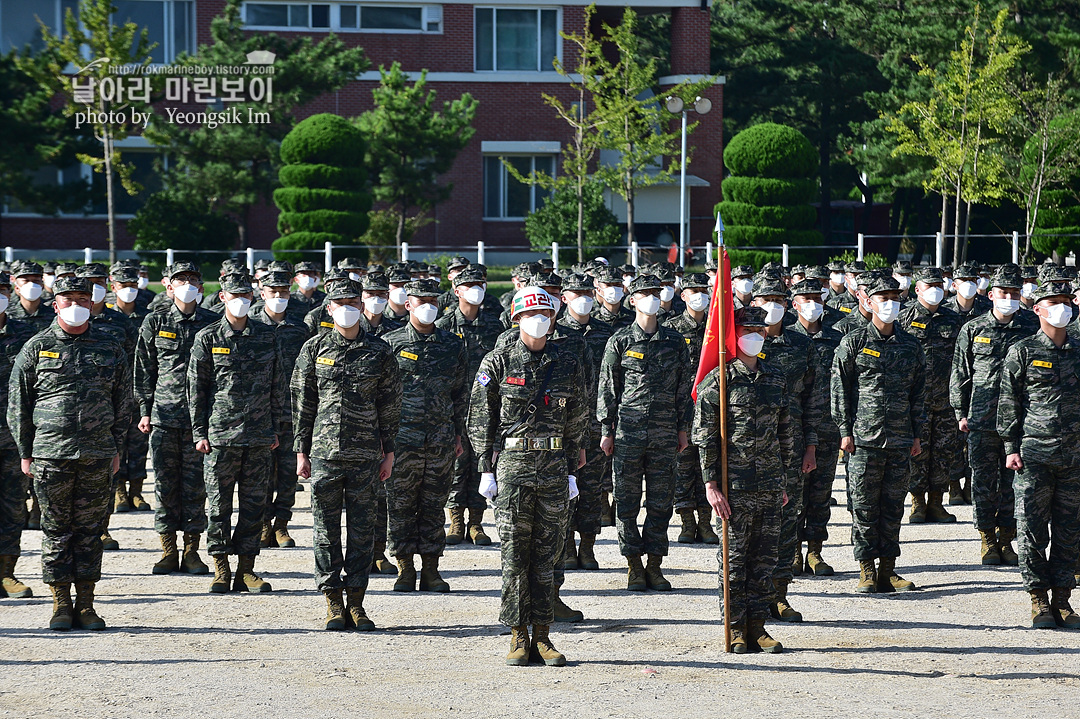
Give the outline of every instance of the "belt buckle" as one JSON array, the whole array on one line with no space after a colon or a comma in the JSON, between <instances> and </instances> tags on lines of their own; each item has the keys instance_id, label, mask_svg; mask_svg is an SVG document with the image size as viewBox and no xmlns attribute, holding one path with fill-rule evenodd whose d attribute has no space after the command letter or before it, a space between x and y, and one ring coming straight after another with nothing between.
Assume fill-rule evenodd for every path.
<instances>
[{"instance_id":1,"label":"belt buckle","mask_svg":"<svg viewBox=\"0 0 1080 719\"><path fill-rule=\"evenodd\" d=\"M547 449L547 442L546 438L528 438L528 449L536 451L541 451Z\"/></svg>"}]
</instances>

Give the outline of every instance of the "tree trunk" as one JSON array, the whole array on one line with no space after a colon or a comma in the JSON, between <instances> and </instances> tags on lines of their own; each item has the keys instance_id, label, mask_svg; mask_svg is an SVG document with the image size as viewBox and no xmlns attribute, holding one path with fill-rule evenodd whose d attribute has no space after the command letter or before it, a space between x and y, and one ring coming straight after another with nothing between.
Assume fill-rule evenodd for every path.
<instances>
[{"instance_id":1,"label":"tree trunk","mask_svg":"<svg viewBox=\"0 0 1080 719\"><path fill-rule=\"evenodd\" d=\"M944 187L941 192L942 204L941 214L940 233L942 238L943 248L946 246L947 236L949 199ZM936 246L935 249L935 262L937 261L936 254Z\"/></svg>"},{"instance_id":2,"label":"tree trunk","mask_svg":"<svg viewBox=\"0 0 1080 719\"><path fill-rule=\"evenodd\" d=\"M578 261L580 263L584 262L583 234L584 214L584 202L583 197L584 189L584 177L579 175L577 183L578 218L577 227L577 239Z\"/></svg>"},{"instance_id":3,"label":"tree trunk","mask_svg":"<svg viewBox=\"0 0 1080 719\"><path fill-rule=\"evenodd\" d=\"M627 173L624 180L624 187L626 195L627 211L627 245L630 246L636 241L636 236L634 228L634 206L635 196L632 175Z\"/></svg>"},{"instance_id":4,"label":"tree trunk","mask_svg":"<svg viewBox=\"0 0 1080 719\"><path fill-rule=\"evenodd\" d=\"M398 212L396 235L397 257L400 261L402 258L402 244L404 240L404 235L406 216L406 209L403 203L399 214Z\"/></svg>"},{"instance_id":5,"label":"tree trunk","mask_svg":"<svg viewBox=\"0 0 1080 719\"><path fill-rule=\"evenodd\" d=\"M110 266L116 262L116 239L114 187L112 162L113 158L112 132L106 126L103 130L104 160L107 195L107 214L109 261Z\"/></svg>"},{"instance_id":6,"label":"tree trunk","mask_svg":"<svg viewBox=\"0 0 1080 719\"><path fill-rule=\"evenodd\" d=\"M966 204L964 220L963 237L963 243L962 262L967 262L968 256L968 248L969 244L968 240L970 224L970 215L973 202L969 201Z\"/></svg>"},{"instance_id":7,"label":"tree trunk","mask_svg":"<svg viewBox=\"0 0 1080 719\"><path fill-rule=\"evenodd\" d=\"M961 263L961 259L962 251L960 233L961 221L961 180L959 175L956 186L954 206L955 206L954 215L953 254L953 268L956 269Z\"/></svg>"}]
</instances>

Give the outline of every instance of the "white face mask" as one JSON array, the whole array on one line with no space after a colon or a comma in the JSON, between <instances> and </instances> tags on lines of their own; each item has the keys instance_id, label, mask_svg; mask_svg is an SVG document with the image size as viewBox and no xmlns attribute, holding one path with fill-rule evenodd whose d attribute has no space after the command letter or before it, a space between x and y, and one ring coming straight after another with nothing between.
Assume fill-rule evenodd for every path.
<instances>
[{"instance_id":1,"label":"white face mask","mask_svg":"<svg viewBox=\"0 0 1080 719\"><path fill-rule=\"evenodd\" d=\"M313 290L318 284L318 278L310 275L297 275L297 284L300 289L305 290Z\"/></svg>"},{"instance_id":2,"label":"white face mask","mask_svg":"<svg viewBox=\"0 0 1080 719\"><path fill-rule=\"evenodd\" d=\"M635 308L649 316L655 315L659 310L661 302L660 298L654 295L644 295L635 297Z\"/></svg>"},{"instance_id":3,"label":"white face mask","mask_svg":"<svg viewBox=\"0 0 1080 719\"><path fill-rule=\"evenodd\" d=\"M8 296L4 295L0 295L0 314L3 314L9 306L9 300Z\"/></svg>"},{"instance_id":4,"label":"white face mask","mask_svg":"<svg viewBox=\"0 0 1080 719\"><path fill-rule=\"evenodd\" d=\"M483 302L486 292L484 288L480 286L471 286L466 289L463 294L464 299L471 305L479 305Z\"/></svg>"},{"instance_id":5,"label":"white face mask","mask_svg":"<svg viewBox=\"0 0 1080 719\"><path fill-rule=\"evenodd\" d=\"M353 281L357 281L357 282L361 281L361 276L359 273L353 272L349 272L349 276Z\"/></svg>"},{"instance_id":6,"label":"white face mask","mask_svg":"<svg viewBox=\"0 0 1080 719\"><path fill-rule=\"evenodd\" d=\"M816 302L804 302L798 306L798 311L801 317L802 317L809 322L815 322L820 318L823 312L823 305Z\"/></svg>"},{"instance_id":7,"label":"white face mask","mask_svg":"<svg viewBox=\"0 0 1080 719\"><path fill-rule=\"evenodd\" d=\"M943 287L947 294L953 292L953 287L954 283L949 277L944 278Z\"/></svg>"},{"instance_id":8,"label":"white face mask","mask_svg":"<svg viewBox=\"0 0 1080 719\"><path fill-rule=\"evenodd\" d=\"M550 319L544 315L534 315L520 320L519 325L523 332L533 338L538 339L547 335L550 325Z\"/></svg>"},{"instance_id":9,"label":"white face mask","mask_svg":"<svg viewBox=\"0 0 1080 719\"><path fill-rule=\"evenodd\" d=\"M1007 316L1014 314L1019 310L1019 300L1003 298L1004 299L999 299L995 298L993 301L994 309L1001 314Z\"/></svg>"},{"instance_id":10,"label":"white face mask","mask_svg":"<svg viewBox=\"0 0 1080 719\"><path fill-rule=\"evenodd\" d=\"M832 284L836 285L840 285L844 284L844 277L843 273L833 272L835 273L830 273L830 280Z\"/></svg>"},{"instance_id":11,"label":"white face mask","mask_svg":"<svg viewBox=\"0 0 1080 719\"><path fill-rule=\"evenodd\" d=\"M370 314L375 315L381 314L385 308L387 303L387 299L380 297L368 297L363 299L363 303L366 311Z\"/></svg>"},{"instance_id":12,"label":"white face mask","mask_svg":"<svg viewBox=\"0 0 1080 719\"><path fill-rule=\"evenodd\" d=\"M237 297L227 301L225 304L229 312L233 317L240 318L246 317L250 309L251 304L251 300L245 297Z\"/></svg>"},{"instance_id":13,"label":"white face mask","mask_svg":"<svg viewBox=\"0 0 1080 719\"><path fill-rule=\"evenodd\" d=\"M956 291L959 296L966 300L974 297L977 291L977 283L966 280L961 280L956 283Z\"/></svg>"},{"instance_id":14,"label":"white face mask","mask_svg":"<svg viewBox=\"0 0 1080 719\"><path fill-rule=\"evenodd\" d=\"M674 283L674 287L681 289L682 287L682 279L680 276L676 276Z\"/></svg>"},{"instance_id":15,"label":"white face mask","mask_svg":"<svg viewBox=\"0 0 1080 719\"><path fill-rule=\"evenodd\" d=\"M785 311L784 306L776 302L765 302L762 306L766 313L766 324L771 326L777 324L783 319Z\"/></svg>"},{"instance_id":16,"label":"white face mask","mask_svg":"<svg viewBox=\"0 0 1080 719\"><path fill-rule=\"evenodd\" d=\"M407 291L403 288L391 288L389 292L389 301L398 305L404 305L407 301Z\"/></svg>"},{"instance_id":17,"label":"white face mask","mask_svg":"<svg viewBox=\"0 0 1080 719\"><path fill-rule=\"evenodd\" d=\"M978 290L985 291L989 286L989 279L985 277L979 277L977 280L977 286Z\"/></svg>"},{"instance_id":18,"label":"white face mask","mask_svg":"<svg viewBox=\"0 0 1080 719\"><path fill-rule=\"evenodd\" d=\"M92 285L92 302L96 304L104 300L106 294L106 290L104 286L96 283Z\"/></svg>"},{"instance_id":19,"label":"white face mask","mask_svg":"<svg viewBox=\"0 0 1080 719\"><path fill-rule=\"evenodd\" d=\"M886 323L894 322L898 316L900 308L900 302L895 300L875 301L873 303L873 312L881 322Z\"/></svg>"},{"instance_id":20,"label":"white face mask","mask_svg":"<svg viewBox=\"0 0 1080 719\"><path fill-rule=\"evenodd\" d=\"M45 286L51 290L54 284L55 280L55 275L47 273L43 275L43 282Z\"/></svg>"},{"instance_id":21,"label":"white face mask","mask_svg":"<svg viewBox=\"0 0 1080 719\"><path fill-rule=\"evenodd\" d=\"M1036 284L1028 282L1023 284L1021 291L1022 297L1027 298L1031 298L1037 288Z\"/></svg>"},{"instance_id":22,"label":"white face mask","mask_svg":"<svg viewBox=\"0 0 1080 719\"><path fill-rule=\"evenodd\" d=\"M925 303L931 306L937 306L944 298L944 289L941 287L932 285L925 288L922 292L921 297Z\"/></svg>"},{"instance_id":23,"label":"white face mask","mask_svg":"<svg viewBox=\"0 0 1080 719\"><path fill-rule=\"evenodd\" d=\"M57 311L59 316L67 325L74 327L79 327L85 324L88 320L90 316L90 309L77 305L70 305Z\"/></svg>"},{"instance_id":24,"label":"white face mask","mask_svg":"<svg viewBox=\"0 0 1080 719\"><path fill-rule=\"evenodd\" d=\"M421 324L428 325L434 323L438 316L438 307L430 303L425 303L412 309L413 314Z\"/></svg>"},{"instance_id":25,"label":"white face mask","mask_svg":"<svg viewBox=\"0 0 1080 719\"><path fill-rule=\"evenodd\" d=\"M737 279L733 282L733 288L735 292L744 295L751 294L753 287L753 283L752 279L743 278Z\"/></svg>"},{"instance_id":26,"label":"white face mask","mask_svg":"<svg viewBox=\"0 0 1080 719\"><path fill-rule=\"evenodd\" d=\"M1062 328L1066 326L1072 318L1072 313L1068 304L1057 304L1043 308L1046 312L1045 316L1049 324L1056 328Z\"/></svg>"},{"instance_id":27,"label":"white face mask","mask_svg":"<svg viewBox=\"0 0 1080 719\"><path fill-rule=\"evenodd\" d=\"M357 324L361 316L361 312L358 308L348 305L340 305L330 313L336 325L344 329L350 328Z\"/></svg>"},{"instance_id":28,"label":"white face mask","mask_svg":"<svg viewBox=\"0 0 1080 719\"><path fill-rule=\"evenodd\" d=\"M569 301L568 305L573 312L579 315L589 315L594 307L595 301L592 297L586 296L578 296Z\"/></svg>"},{"instance_id":29,"label":"white face mask","mask_svg":"<svg viewBox=\"0 0 1080 719\"><path fill-rule=\"evenodd\" d=\"M272 298L265 300L265 306L272 314L280 314L284 312L287 307L290 298L273 297Z\"/></svg>"},{"instance_id":30,"label":"white face mask","mask_svg":"<svg viewBox=\"0 0 1080 719\"><path fill-rule=\"evenodd\" d=\"M624 298L625 294L624 289L621 287L612 285L602 288L602 294L604 301L610 304L617 304Z\"/></svg>"},{"instance_id":31,"label":"white face mask","mask_svg":"<svg viewBox=\"0 0 1080 719\"><path fill-rule=\"evenodd\" d=\"M686 304L692 311L699 312L704 310L708 307L711 297L709 293L695 292L691 292L687 294Z\"/></svg>"},{"instance_id":32,"label":"white face mask","mask_svg":"<svg viewBox=\"0 0 1080 719\"><path fill-rule=\"evenodd\" d=\"M149 284L149 278L140 276L138 280L138 284L137 288L140 290L146 289Z\"/></svg>"},{"instance_id":33,"label":"white face mask","mask_svg":"<svg viewBox=\"0 0 1080 719\"><path fill-rule=\"evenodd\" d=\"M173 293L175 298L176 299L183 304L187 304L197 300L197 296L199 293L197 286L189 284L185 284L174 287Z\"/></svg>"},{"instance_id":34,"label":"white face mask","mask_svg":"<svg viewBox=\"0 0 1080 719\"><path fill-rule=\"evenodd\" d=\"M43 287L40 283L30 282L22 285L18 288L19 294L28 301L35 301L40 298L43 290Z\"/></svg>"},{"instance_id":35,"label":"white face mask","mask_svg":"<svg viewBox=\"0 0 1080 719\"><path fill-rule=\"evenodd\" d=\"M911 277L906 275L894 274L894 279L896 279L899 284L901 291L907 290L911 284Z\"/></svg>"},{"instance_id":36,"label":"white face mask","mask_svg":"<svg viewBox=\"0 0 1080 719\"><path fill-rule=\"evenodd\" d=\"M823 303L828 299L829 295L829 287L828 289L827 287L822 290L821 294L821 298Z\"/></svg>"},{"instance_id":37,"label":"white face mask","mask_svg":"<svg viewBox=\"0 0 1080 719\"><path fill-rule=\"evenodd\" d=\"M759 354L764 344L764 336L756 333L748 333L737 338L737 348L744 354L750 356L755 356Z\"/></svg>"},{"instance_id":38,"label":"white face mask","mask_svg":"<svg viewBox=\"0 0 1080 719\"><path fill-rule=\"evenodd\" d=\"M199 290L196 295L196 303L200 303L204 300L204 296L203 291Z\"/></svg>"},{"instance_id":39,"label":"white face mask","mask_svg":"<svg viewBox=\"0 0 1080 719\"><path fill-rule=\"evenodd\" d=\"M626 275L628 276L624 276L622 280L622 284L624 288L628 288L633 278L632 276Z\"/></svg>"},{"instance_id":40,"label":"white face mask","mask_svg":"<svg viewBox=\"0 0 1080 719\"><path fill-rule=\"evenodd\" d=\"M847 278L845 275L845 285L848 290L851 294L855 294L859 288L855 279Z\"/></svg>"},{"instance_id":41,"label":"white face mask","mask_svg":"<svg viewBox=\"0 0 1080 719\"><path fill-rule=\"evenodd\" d=\"M551 299L553 303L555 312L558 313L562 306L562 302L561 298L557 295L549 292L548 295Z\"/></svg>"},{"instance_id":42,"label":"white face mask","mask_svg":"<svg viewBox=\"0 0 1080 719\"><path fill-rule=\"evenodd\" d=\"M670 302L674 297L675 291L674 287L666 285L662 287L660 294L660 298L661 302Z\"/></svg>"},{"instance_id":43,"label":"white face mask","mask_svg":"<svg viewBox=\"0 0 1080 719\"><path fill-rule=\"evenodd\" d=\"M118 300L126 304L132 303L137 298L138 292L138 288L128 287L123 287L115 291L116 296Z\"/></svg>"}]
</instances>

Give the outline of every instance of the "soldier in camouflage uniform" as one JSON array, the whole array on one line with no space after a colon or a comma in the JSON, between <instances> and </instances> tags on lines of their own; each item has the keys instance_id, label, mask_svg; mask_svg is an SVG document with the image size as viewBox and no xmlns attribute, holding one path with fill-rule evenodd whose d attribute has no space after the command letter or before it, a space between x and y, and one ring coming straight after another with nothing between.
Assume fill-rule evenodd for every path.
<instances>
[{"instance_id":1,"label":"soldier in camouflage uniform","mask_svg":"<svg viewBox=\"0 0 1080 719\"><path fill-rule=\"evenodd\" d=\"M640 275L630 283L630 300L636 312L635 323L614 333L604 349L597 394L597 416L602 426L602 450L613 458L613 473L620 553L628 559L628 591L668 590L672 588L660 569L668 550L667 527L673 511L677 454L688 446L688 432L692 417L691 389L693 380L686 343L677 331L659 325L655 317L660 305L661 282L654 275ZM636 521L641 507L644 482L646 518L640 531ZM642 566L642 554L648 554L648 568Z\"/></svg>"},{"instance_id":2,"label":"soldier in camouflage uniform","mask_svg":"<svg viewBox=\"0 0 1080 719\"><path fill-rule=\"evenodd\" d=\"M459 299L454 290L453 281L459 273L470 265L470 261L465 256L455 256L449 260L447 267L447 279L452 285L451 289L444 292L440 295L438 306L439 307L440 317L445 314L448 308L452 308L457 306Z\"/></svg>"},{"instance_id":3,"label":"soldier in camouflage uniform","mask_svg":"<svg viewBox=\"0 0 1080 719\"><path fill-rule=\"evenodd\" d=\"M0 597L23 598L32 596L32 590L14 576L14 569L21 552L21 535L28 517L26 501L30 480L21 470L19 453L9 430L7 416L0 416L0 583ZM6 310L9 305L12 289L10 277L5 273L0 273L0 407L8 407L8 383L13 365L21 348L35 333L30 325L7 317Z\"/></svg>"},{"instance_id":4,"label":"soldier in camouflage uniform","mask_svg":"<svg viewBox=\"0 0 1080 719\"><path fill-rule=\"evenodd\" d=\"M311 336L322 334L333 329L334 323L328 309L328 301L325 297L323 302L305 315L304 322ZM335 268L326 273L324 280L324 287L328 295L335 283L349 280L348 275L342 271Z\"/></svg>"},{"instance_id":5,"label":"soldier in camouflage uniform","mask_svg":"<svg viewBox=\"0 0 1080 719\"><path fill-rule=\"evenodd\" d=\"M161 311L172 306L174 299L173 290L170 284L169 279L171 271L171 265L165 265L162 269L162 283L164 288L162 292L156 294L147 305L147 309L151 312Z\"/></svg>"},{"instance_id":6,"label":"soldier in camouflage uniform","mask_svg":"<svg viewBox=\"0 0 1080 719\"><path fill-rule=\"evenodd\" d=\"M1018 311L1022 279L1015 265L1004 265L996 271L991 281L992 310L969 321L961 328L955 347L950 385L950 401L960 431L966 435L970 469L974 524L981 537L981 561L988 565L1008 564L1017 566L1019 559L1011 544L1016 537L1015 497L1013 471L1006 466L1006 454L1003 442L997 431L998 400L1004 359L1011 347L1037 330L1031 319L1035 315Z\"/></svg>"},{"instance_id":7,"label":"soldier in camouflage uniform","mask_svg":"<svg viewBox=\"0 0 1080 719\"><path fill-rule=\"evenodd\" d=\"M454 291L458 301L457 307L448 307L436 323L437 328L451 332L463 340L468 361L468 377L474 378L484 356L495 347L495 343L504 329L497 313L491 312L482 306L486 283L484 272L473 265L457 271L453 279ZM479 546L490 545L491 541L483 530L482 521L486 505L484 499L478 492L479 482L477 459L467 438L463 438L463 453L455 459L454 480L447 503L450 519L450 525L445 544L454 545L466 539ZM467 526L464 513L467 508L469 513Z\"/></svg>"},{"instance_id":8,"label":"soldier in camouflage uniform","mask_svg":"<svg viewBox=\"0 0 1080 719\"><path fill-rule=\"evenodd\" d=\"M615 331L634 324L635 312L625 304L626 289L623 283L623 276L619 268L609 268L601 271L596 278L596 302L591 314L595 318L609 325Z\"/></svg>"},{"instance_id":9,"label":"soldier in camouflage uniform","mask_svg":"<svg viewBox=\"0 0 1080 719\"><path fill-rule=\"evenodd\" d=\"M407 307L408 301L408 295L405 287L411 280L411 274L400 268L390 267L386 274L388 285L387 305L383 313L385 319L394 323L400 328L408 324L410 320L409 312Z\"/></svg>"},{"instance_id":10,"label":"soldier in camouflage uniform","mask_svg":"<svg viewBox=\"0 0 1080 719\"><path fill-rule=\"evenodd\" d=\"M734 298L734 307L737 309L745 306L749 306L752 299L753 280L754 274L753 268L748 265L734 266L731 271L732 287Z\"/></svg>"},{"instance_id":11,"label":"soldier in camouflage uniform","mask_svg":"<svg viewBox=\"0 0 1080 719\"><path fill-rule=\"evenodd\" d=\"M1076 582L1074 574L1080 558L1080 342L1065 330L1071 316L1072 287L1066 282L1047 281L1033 293L1034 309L1040 323L1040 330L1010 347L1003 368L996 427L1004 442L1007 468L1016 471L1016 511L1020 526L1019 549L1021 573L1032 602L1032 627L1041 628L1063 627L1080 630L1080 618L1068 603Z\"/></svg>"},{"instance_id":12,"label":"soldier in camouflage uniform","mask_svg":"<svg viewBox=\"0 0 1080 719\"><path fill-rule=\"evenodd\" d=\"M283 401L278 447L273 450L273 464L260 540L260 547L295 547L295 542L288 532L288 524L291 519L298 484L295 469L291 406L288 401ZM282 363L282 378L290 378L298 355L309 334L304 324L288 312L293 300L290 296L291 274L280 270L272 270L262 277L260 293L263 305L250 312L251 320L271 327L275 332Z\"/></svg>"},{"instance_id":13,"label":"soldier in camouflage uniform","mask_svg":"<svg viewBox=\"0 0 1080 719\"><path fill-rule=\"evenodd\" d=\"M858 276L867 270L865 262L855 261L842 266L844 275L844 292L834 292L825 303L845 315L849 315L855 312L860 306L860 300L857 296L858 286ZM834 267L840 266L840 263L830 263L830 285L835 273Z\"/></svg>"},{"instance_id":14,"label":"soldier in camouflage uniform","mask_svg":"<svg viewBox=\"0 0 1080 719\"><path fill-rule=\"evenodd\" d=\"M561 308L562 278L554 273L537 272L525 280L522 287L539 287L553 296L558 318ZM500 321L507 330L517 330L517 325L512 318L512 308L507 307L500 315ZM503 332L503 337L516 338L517 332Z\"/></svg>"},{"instance_id":15,"label":"soldier in camouflage uniform","mask_svg":"<svg viewBox=\"0 0 1080 719\"><path fill-rule=\"evenodd\" d=\"M322 277L322 273L317 263L304 261L297 264L295 268L295 275L294 280L297 285L298 289L291 293L291 299L299 307L303 308L303 317L312 310L322 305L327 293L317 288Z\"/></svg>"},{"instance_id":16,"label":"soldier in camouflage uniform","mask_svg":"<svg viewBox=\"0 0 1080 719\"><path fill-rule=\"evenodd\" d=\"M401 408L402 384L392 347L362 330L361 287L357 281L334 282L327 290L328 307L335 325L332 331L313 336L301 349L291 380L297 475L311 480L316 585L327 601L326 630L341 630L350 626L363 631L376 628L367 616L363 604L373 559L376 504L374 484L387 481L392 474ZM341 548L341 512L347 513L345 555ZM347 593L348 607L342 602L342 587Z\"/></svg>"},{"instance_id":17,"label":"soldier in camouflage uniform","mask_svg":"<svg viewBox=\"0 0 1080 719\"><path fill-rule=\"evenodd\" d=\"M549 637L549 627L554 618L556 590L555 565L561 558L563 536L569 515L569 501L577 495L575 472L581 463L579 449L588 432L586 399L587 389L584 368L576 356L547 341L547 335L555 319L555 306L549 293L530 286L519 291L512 302L512 319L519 322L519 341L501 346L485 357L473 381L468 426L483 477L480 490L495 503L503 570L500 622L512 628L511 649L505 662L510 665L526 665L531 658L555 666L565 665L565 657L555 649ZM534 629L530 647L528 628L530 623Z\"/></svg>"},{"instance_id":18,"label":"soldier in camouflage uniform","mask_svg":"<svg viewBox=\"0 0 1080 719\"><path fill-rule=\"evenodd\" d=\"M221 263L219 277L219 284L224 283L227 277L231 275L248 276L248 270L244 263L236 259L231 258L225 260ZM223 311L223 304L219 293L213 293L200 299L200 306L213 312L216 314L221 315Z\"/></svg>"},{"instance_id":19,"label":"soldier in camouflage uniform","mask_svg":"<svg viewBox=\"0 0 1080 719\"><path fill-rule=\"evenodd\" d=\"M764 346L759 356L784 375L793 444L793 463L788 466L783 489L787 500L781 509L778 557L773 575L777 598L770 608L773 618L788 622L802 622L802 615L790 605L786 591L793 578L793 564L798 561L800 573L802 560L798 537L798 525L802 510L804 476L816 468L817 433L824 413L825 394L816 376L818 364L814 343L804 334L783 328L788 293L782 282L759 276L754 283L752 305L765 310L766 333Z\"/></svg>"},{"instance_id":20,"label":"soldier in camouflage uniform","mask_svg":"<svg viewBox=\"0 0 1080 719\"><path fill-rule=\"evenodd\" d=\"M441 294L437 281L418 280L404 283L410 320L407 325L383 336L394 352L402 382L401 417L395 447L394 472L386 482L390 552L398 561L398 577L393 591L415 591L417 583L414 555L421 555L420 591L448 592L451 586L439 575L438 566L445 544L443 509L450 491L455 457L463 452L462 441L468 407L468 363L463 342L455 335L434 325L438 315L437 298Z\"/></svg>"},{"instance_id":21,"label":"soldier in camouflage uniform","mask_svg":"<svg viewBox=\"0 0 1080 719\"><path fill-rule=\"evenodd\" d=\"M860 273L854 281L854 297L856 301L855 307L847 307L850 311L833 325L843 336L854 330L864 328L870 323L872 316L871 305L866 291L870 284L874 283L882 274L878 271L865 271ZM839 309L842 313L846 306L840 305Z\"/></svg>"},{"instance_id":22,"label":"soldier in camouflage uniform","mask_svg":"<svg viewBox=\"0 0 1080 719\"><path fill-rule=\"evenodd\" d=\"M716 544L720 541L712 528L712 510L707 501L700 469L700 460L697 447L692 443L677 458L677 481L674 499L674 508L681 518L682 526L678 539L679 543L692 543L699 541L709 544ZM683 277L681 298L686 307L681 314L665 321L663 325L681 333L687 345L690 375L695 376L701 352L705 331L710 298L710 287L707 275L692 273Z\"/></svg>"},{"instance_id":23,"label":"soldier in camouflage uniform","mask_svg":"<svg viewBox=\"0 0 1080 719\"><path fill-rule=\"evenodd\" d=\"M119 468L120 455L131 418L131 376L124 349L112 336L90 323L91 287L86 278L67 277L56 280L54 307L58 316L55 323L25 343L11 372L8 410L9 426L20 455L22 472L33 479L42 510L42 553L43 581L51 586L54 602L50 630L68 630L74 626L95 631L106 627L93 608L95 583L100 580L102 554L101 535L111 499L111 477ZM73 607L70 590L74 581L77 596Z\"/></svg>"},{"instance_id":24,"label":"soldier in camouflage uniform","mask_svg":"<svg viewBox=\"0 0 1080 719\"><path fill-rule=\"evenodd\" d=\"M204 455L204 477L209 507L207 549L215 563L215 576L209 589L213 593L228 593L233 578L228 554L239 555L232 591L269 592L272 587L254 572L254 563L260 548L260 531L266 510L273 460L272 452L278 446L284 419L285 383L283 361L275 330L266 324L250 320L248 315L254 291L249 282L229 275L219 291L225 310L222 318L199 331L193 341L187 371L188 406L195 448ZM231 531L234 489L237 497L238 515L235 529Z\"/></svg>"},{"instance_id":25,"label":"soldier in camouflage uniform","mask_svg":"<svg viewBox=\"0 0 1080 719\"><path fill-rule=\"evenodd\" d=\"M850 502L853 510L852 531L855 558L860 564L860 579L855 591L864 593L914 590L914 584L895 574L895 560L900 554L899 534L906 493L910 484L910 457L919 455L924 412L925 357L917 340L899 328L899 285L890 277L879 277L865 291L874 313L871 323L846 335L835 352L831 386L832 413L841 434L841 449L851 454L848 464Z\"/></svg>"},{"instance_id":26,"label":"soldier in camouflage uniform","mask_svg":"<svg viewBox=\"0 0 1080 719\"><path fill-rule=\"evenodd\" d=\"M940 269L933 267L921 267L915 275L915 297L900 313L899 326L921 343L926 361L925 404L926 420L922 429L920 454L911 460L910 490L912 502L909 523L952 523L957 520L942 504L945 491L960 492L960 480L964 475L961 438L949 400L949 387L955 343L964 320L944 305L944 278Z\"/></svg>"},{"instance_id":27,"label":"soldier in camouflage uniform","mask_svg":"<svg viewBox=\"0 0 1080 719\"><path fill-rule=\"evenodd\" d=\"M56 314L51 303L44 302L42 298L43 286L43 268L39 264L29 261L18 261L13 264L11 275L18 300L10 303L7 312L8 317L30 324L38 332L50 326Z\"/></svg>"},{"instance_id":28,"label":"soldier in camouflage uniform","mask_svg":"<svg viewBox=\"0 0 1080 719\"><path fill-rule=\"evenodd\" d=\"M899 285L901 292L901 304L906 307L913 300L914 296L912 289L914 272L911 262L906 260L897 260L892 267L892 275Z\"/></svg>"},{"instance_id":29,"label":"soldier in camouflage uniform","mask_svg":"<svg viewBox=\"0 0 1080 719\"><path fill-rule=\"evenodd\" d=\"M363 314L361 319L364 331L377 337L381 337L387 333L402 327L402 322L386 318L384 314L388 300L389 284L387 276L381 272L368 272L361 280L362 292Z\"/></svg>"},{"instance_id":30,"label":"soldier in camouflage uniform","mask_svg":"<svg viewBox=\"0 0 1080 719\"><path fill-rule=\"evenodd\" d=\"M170 267L168 283L173 300L145 318L139 331L134 362L134 389L140 431L148 435L155 478L155 526L164 552L153 568L154 574L167 574L182 569L189 574L206 574L209 569L197 554L202 534L207 529L206 500L202 455L195 451L188 408L186 376L189 355L196 333L218 319L218 315L197 305L197 294L202 284L199 270L193 263L177 262ZM176 542L176 531L184 533L184 548L182 563Z\"/></svg>"},{"instance_id":31,"label":"soldier in camouflage uniform","mask_svg":"<svg viewBox=\"0 0 1080 719\"><path fill-rule=\"evenodd\" d=\"M660 296L661 300L661 307L657 314L658 321L663 323L668 319L680 316L685 309L685 304L678 295L677 281L679 278L674 267L671 263L659 263L656 268L654 274L660 279L662 287Z\"/></svg>"},{"instance_id":32,"label":"soldier in camouflage uniform","mask_svg":"<svg viewBox=\"0 0 1080 719\"><path fill-rule=\"evenodd\" d=\"M965 323L989 312L993 305L991 300L977 292L977 282L979 275L978 265L974 263L964 263L953 272L953 283L954 293L944 301L944 306L959 315Z\"/></svg>"},{"instance_id":33,"label":"soldier in camouflage uniform","mask_svg":"<svg viewBox=\"0 0 1080 719\"><path fill-rule=\"evenodd\" d=\"M781 514L787 470L797 459L790 415L790 403L786 400L787 382L781 369L757 357L765 341L765 309L748 306L735 311L737 346L735 359L707 374L698 386L693 423L694 446L699 447L702 473L709 502L720 517L729 521L729 586L732 652L745 654L755 646L769 653L779 653L784 647L767 633L764 627L774 593L773 576L778 557ZM725 498L720 489L720 421L719 371L726 371L726 385L728 494ZM723 550L717 552L720 569L720 600L723 613Z\"/></svg>"}]
</instances>

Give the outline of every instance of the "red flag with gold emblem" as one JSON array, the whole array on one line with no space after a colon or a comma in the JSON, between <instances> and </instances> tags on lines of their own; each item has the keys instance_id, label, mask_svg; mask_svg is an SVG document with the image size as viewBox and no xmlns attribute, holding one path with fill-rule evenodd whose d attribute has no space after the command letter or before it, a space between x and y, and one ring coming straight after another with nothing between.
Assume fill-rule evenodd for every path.
<instances>
[{"instance_id":1,"label":"red flag with gold emblem","mask_svg":"<svg viewBox=\"0 0 1080 719\"><path fill-rule=\"evenodd\" d=\"M736 341L734 318L734 305L731 282L730 261L725 247L720 246L718 268L713 290L702 349L694 385L693 398L697 398L697 387L708 373L719 366L721 347L719 337L723 335L727 362L735 357Z\"/></svg>"}]
</instances>

